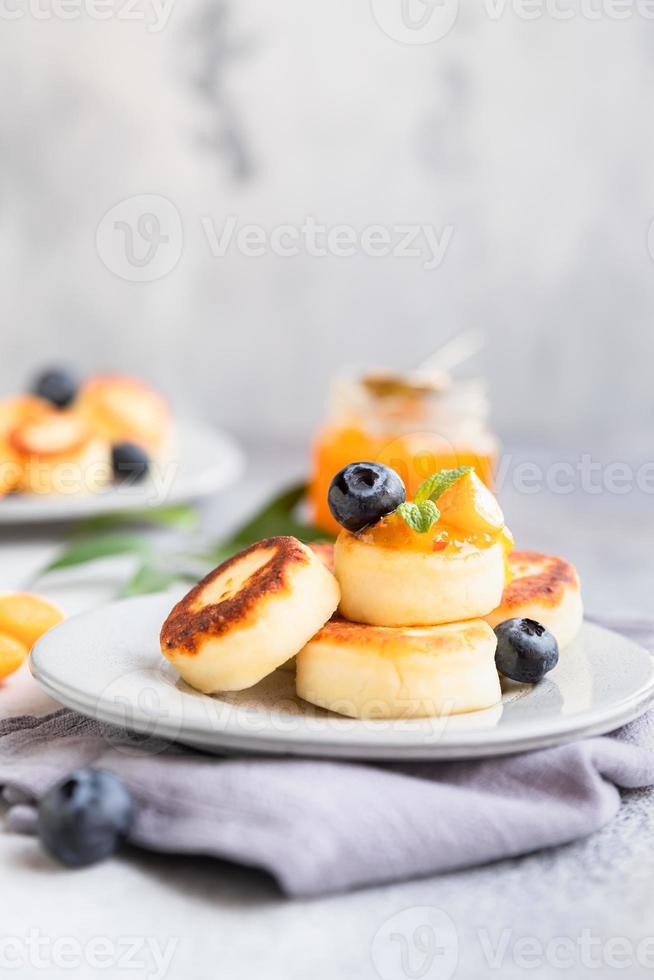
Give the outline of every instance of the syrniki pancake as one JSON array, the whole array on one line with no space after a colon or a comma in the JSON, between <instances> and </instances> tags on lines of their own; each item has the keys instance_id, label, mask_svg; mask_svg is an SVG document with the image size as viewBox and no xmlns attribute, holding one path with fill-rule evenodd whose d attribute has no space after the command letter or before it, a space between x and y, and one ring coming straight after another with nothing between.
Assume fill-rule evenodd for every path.
<instances>
[{"instance_id":1,"label":"syrniki pancake","mask_svg":"<svg viewBox=\"0 0 654 980\"><path fill-rule=\"evenodd\" d=\"M560 649L568 645L578 633L583 619L583 607L578 576L573 565L561 558L531 551L515 551L510 554L508 561L512 579L505 589L499 606L484 619L493 627L506 620L513 618L530 618L540 623L552 632L556 638Z\"/></svg>"},{"instance_id":2,"label":"syrniki pancake","mask_svg":"<svg viewBox=\"0 0 654 980\"><path fill-rule=\"evenodd\" d=\"M23 466L21 456L11 445L10 441L12 432L20 425L35 420L47 414L51 411L48 405L42 400L32 396L25 395L7 398L0 400L0 495L7 493L18 488L22 474Z\"/></svg>"},{"instance_id":3,"label":"syrniki pancake","mask_svg":"<svg viewBox=\"0 0 654 980\"><path fill-rule=\"evenodd\" d=\"M472 548L455 555L433 552L420 552L374 546L344 530L337 539L334 552L335 574L340 584L342 595L340 611L343 616L353 621L381 626L436 625L485 616L500 602L504 584L504 552L501 544L497 543L483 549Z\"/></svg>"},{"instance_id":4,"label":"syrniki pancake","mask_svg":"<svg viewBox=\"0 0 654 980\"><path fill-rule=\"evenodd\" d=\"M298 695L311 703L348 716L362 718L402 718L461 713L489 707L501 700L501 690L494 660L496 638L491 628L481 620L418 628L385 628L352 623L337 617L326 624L307 644L296 658L296 683Z\"/></svg>"},{"instance_id":5,"label":"syrniki pancake","mask_svg":"<svg viewBox=\"0 0 654 980\"><path fill-rule=\"evenodd\" d=\"M334 544L327 542L313 542L308 545L314 553L331 573L333 573L334 567L334 560L333 556L334 548ZM281 669L291 671L295 670L296 657L294 656L281 665Z\"/></svg>"},{"instance_id":6,"label":"syrniki pancake","mask_svg":"<svg viewBox=\"0 0 654 980\"><path fill-rule=\"evenodd\" d=\"M170 432L170 411L165 401L158 392L140 380L126 375L110 375L91 378L80 389L74 410L85 420L92 430L110 442L115 443L125 441L138 443L152 453L159 453L165 448Z\"/></svg>"},{"instance_id":7,"label":"syrniki pancake","mask_svg":"<svg viewBox=\"0 0 654 980\"><path fill-rule=\"evenodd\" d=\"M316 555L329 570L332 574L334 570L334 544L329 542L312 542L309 546Z\"/></svg>"},{"instance_id":8,"label":"syrniki pancake","mask_svg":"<svg viewBox=\"0 0 654 980\"><path fill-rule=\"evenodd\" d=\"M37 493L85 493L99 490L109 481L111 471L108 448L104 442L92 434L84 422L76 416L49 409L41 415L30 417L18 424L11 432L7 443L21 466L17 489Z\"/></svg>"},{"instance_id":9,"label":"syrniki pancake","mask_svg":"<svg viewBox=\"0 0 654 980\"><path fill-rule=\"evenodd\" d=\"M21 395L7 398L0 399L0 439L5 440L14 428L23 422L34 421L51 412L52 408L43 400L31 395Z\"/></svg>"},{"instance_id":10,"label":"syrniki pancake","mask_svg":"<svg viewBox=\"0 0 654 980\"><path fill-rule=\"evenodd\" d=\"M309 548L291 536L267 538L230 559L213 571L173 608L161 631L161 649L186 682L204 693L241 690L253 685L297 653L331 616L338 605L340 594L336 580Z\"/></svg>"}]
</instances>

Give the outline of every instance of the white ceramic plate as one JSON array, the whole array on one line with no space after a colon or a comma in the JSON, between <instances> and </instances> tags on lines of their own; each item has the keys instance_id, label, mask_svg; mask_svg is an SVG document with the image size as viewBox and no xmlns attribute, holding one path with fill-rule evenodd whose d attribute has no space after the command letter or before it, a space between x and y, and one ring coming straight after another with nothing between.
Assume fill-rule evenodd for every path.
<instances>
[{"instance_id":1,"label":"white ceramic plate","mask_svg":"<svg viewBox=\"0 0 654 980\"><path fill-rule=\"evenodd\" d=\"M116 513L144 507L170 505L188 501L212 494L234 481L240 473L243 462L242 453L232 438L226 434L197 422L183 421L176 424L175 451L168 462L157 468L155 476L132 486L111 486L100 492L81 495L40 495L36 494L10 495L0 499L0 524L25 524L75 520L107 513Z\"/></svg>"},{"instance_id":2,"label":"white ceramic plate","mask_svg":"<svg viewBox=\"0 0 654 980\"><path fill-rule=\"evenodd\" d=\"M169 593L118 602L70 619L47 634L36 644L31 656L31 670L42 687L58 701L93 718L166 740L182 742L212 752L260 752L371 759L445 759L482 757L536 749L612 730L639 715L654 699L654 660L647 651L611 631L586 623L577 641L563 652L558 666L536 687L513 685L496 708L465 715L401 721L360 721L331 714L295 698L293 672L280 670L246 692L209 697L186 686L159 653L158 630L177 597Z\"/></svg>"}]
</instances>

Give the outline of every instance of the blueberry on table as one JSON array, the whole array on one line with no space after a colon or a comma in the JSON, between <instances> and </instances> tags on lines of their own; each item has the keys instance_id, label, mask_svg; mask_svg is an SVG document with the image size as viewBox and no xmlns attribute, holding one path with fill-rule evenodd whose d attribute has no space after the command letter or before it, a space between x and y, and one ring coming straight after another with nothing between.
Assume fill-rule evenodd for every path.
<instances>
[{"instance_id":1,"label":"blueberry on table","mask_svg":"<svg viewBox=\"0 0 654 980\"><path fill-rule=\"evenodd\" d=\"M37 828L41 842L48 853L63 864L72 867L79 867L95 863L110 856L127 833L135 816L134 802L124 784L110 772L88 768L78 770L49 790L39 804Z\"/></svg>"},{"instance_id":2,"label":"blueberry on table","mask_svg":"<svg viewBox=\"0 0 654 980\"><path fill-rule=\"evenodd\" d=\"M556 666L559 656L558 644L555 636L541 624L529 618L513 618L500 623L495 629L497 644L495 659L497 670L506 677L521 683L537 684L551 670Z\"/></svg>"},{"instance_id":3,"label":"blueberry on table","mask_svg":"<svg viewBox=\"0 0 654 980\"><path fill-rule=\"evenodd\" d=\"M138 482L146 476L149 470L150 463L148 455L142 447L136 444L128 442L115 444L112 448L112 467L115 480L120 481Z\"/></svg>"},{"instance_id":4,"label":"blueberry on table","mask_svg":"<svg viewBox=\"0 0 654 980\"><path fill-rule=\"evenodd\" d=\"M35 380L32 390L34 394L59 408L66 408L74 401L78 390L78 380L70 371L63 369L50 369L41 373Z\"/></svg>"},{"instance_id":5,"label":"blueberry on table","mask_svg":"<svg viewBox=\"0 0 654 980\"><path fill-rule=\"evenodd\" d=\"M328 493L328 503L332 516L342 527L352 532L360 531L396 510L399 505L405 501L406 495L404 484L396 472L385 465L369 462L357 462L349 465L338 472L331 481Z\"/></svg>"}]
</instances>

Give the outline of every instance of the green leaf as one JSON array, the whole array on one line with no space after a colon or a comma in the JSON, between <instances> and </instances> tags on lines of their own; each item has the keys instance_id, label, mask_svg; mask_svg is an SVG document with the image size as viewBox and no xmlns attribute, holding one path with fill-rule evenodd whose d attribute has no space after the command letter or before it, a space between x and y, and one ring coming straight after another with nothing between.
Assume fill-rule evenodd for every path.
<instances>
[{"instance_id":1,"label":"green leaf","mask_svg":"<svg viewBox=\"0 0 654 980\"><path fill-rule=\"evenodd\" d=\"M456 469L442 470L433 474L421 483L414 496L414 503L420 504L428 500L435 501L454 483L464 474L472 471L472 467L468 466L464 466Z\"/></svg>"},{"instance_id":2,"label":"green leaf","mask_svg":"<svg viewBox=\"0 0 654 980\"><path fill-rule=\"evenodd\" d=\"M309 524L301 522L295 515L297 507L306 494L306 483L301 483L284 490L271 499L249 520L244 524L230 537L214 546L204 557L216 563L220 563L240 550L264 538L281 535L292 535L304 542L333 540L332 536Z\"/></svg>"},{"instance_id":3,"label":"green leaf","mask_svg":"<svg viewBox=\"0 0 654 980\"><path fill-rule=\"evenodd\" d=\"M321 532L297 520L295 513L297 507L306 494L307 487L304 482L285 489L276 495L268 502L249 520L236 531L230 540L241 541L245 540L249 543L271 536L283 534L309 535L312 541L316 535L320 536Z\"/></svg>"},{"instance_id":4,"label":"green leaf","mask_svg":"<svg viewBox=\"0 0 654 980\"><path fill-rule=\"evenodd\" d=\"M144 556L150 554L152 546L150 542L141 536L129 533L121 534L106 534L75 541L61 551L57 557L43 569L43 573L82 564L102 558L126 554L138 554Z\"/></svg>"},{"instance_id":5,"label":"green leaf","mask_svg":"<svg viewBox=\"0 0 654 980\"><path fill-rule=\"evenodd\" d=\"M155 560L155 548L149 539L137 533L119 529L126 525L144 523L181 528L195 526L197 517L193 508L183 505L159 509L136 510L117 515L104 515L77 526L75 537L68 545L40 574L57 569L71 567L102 558L133 553L141 557L142 563L123 590L122 595L139 595L162 590L177 581L197 581L205 572L200 570L162 568L161 560ZM279 535L293 535L304 541L333 540L330 536L297 518L295 512L306 491L306 485L302 483L286 489L267 502L257 513L226 540L218 543L204 555L184 555L186 559L201 562L208 570L249 545L263 538ZM97 532L87 537L80 536L80 529Z\"/></svg>"},{"instance_id":6,"label":"green leaf","mask_svg":"<svg viewBox=\"0 0 654 980\"><path fill-rule=\"evenodd\" d=\"M198 514L195 508L187 504L181 504L162 508L148 508L136 509L119 513L100 515L84 521L76 526L75 534L117 529L127 525L143 524L174 528L182 530L191 530L196 528L198 524Z\"/></svg>"},{"instance_id":7,"label":"green leaf","mask_svg":"<svg viewBox=\"0 0 654 980\"><path fill-rule=\"evenodd\" d=\"M440 512L432 500L425 500L419 503L411 502L402 503L396 510L410 527L418 533L425 533L429 531L433 525L439 520Z\"/></svg>"},{"instance_id":8,"label":"green leaf","mask_svg":"<svg viewBox=\"0 0 654 980\"><path fill-rule=\"evenodd\" d=\"M146 560L138 569L132 577L120 591L119 597L123 598L155 593L163 591L183 577L174 571L162 568Z\"/></svg>"}]
</instances>

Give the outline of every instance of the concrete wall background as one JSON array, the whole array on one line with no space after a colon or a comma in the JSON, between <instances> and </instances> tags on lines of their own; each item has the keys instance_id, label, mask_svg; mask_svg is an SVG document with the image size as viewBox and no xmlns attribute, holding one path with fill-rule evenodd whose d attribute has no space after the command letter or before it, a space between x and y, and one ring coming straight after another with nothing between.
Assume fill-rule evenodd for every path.
<instances>
[{"instance_id":1,"label":"concrete wall background","mask_svg":"<svg viewBox=\"0 0 654 980\"><path fill-rule=\"evenodd\" d=\"M137 8L145 20L125 20L116 1L111 18L39 19L30 12L2 24L0 41L0 252L4 314L1 331L0 390L15 388L39 365L56 360L143 372L165 387L179 405L206 415L243 435L302 440L322 410L329 376L345 362L413 365L456 330L482 326L489 344L474 366L489 375L496 423L506 438L573 447L616 446L640 457L651 453L654 424L654 264L648 250L648 229L654 214L653 144L654 22L635 12L623 21L603 13L594 21L572 4L573 18L524 20L512 6L460 10L450 33L433 44L404 44L384 33L378 21L383 0L335 0L330 3L178 0L160 31L148 2ZM269 231L282 224L299 228L308 216L325 225L348 224L357 234L371 225L430 224L437 235L452 229L442 265L427 270L421 257L244 255L232 244L223 257L212 256L206 233L207 220L219 236L229 216ZM170 200L182 223L166 246L176 261L170 272L150 282L133 282L107 267L125 262L123 232L97 246L96 233L104 212L129 197L127 223L137 218L142 194ZM134 247L142 258L149 244L134 237ZM166 235L168 212L163 209L159 231Z\"/></svg>"}]
</instances>

